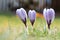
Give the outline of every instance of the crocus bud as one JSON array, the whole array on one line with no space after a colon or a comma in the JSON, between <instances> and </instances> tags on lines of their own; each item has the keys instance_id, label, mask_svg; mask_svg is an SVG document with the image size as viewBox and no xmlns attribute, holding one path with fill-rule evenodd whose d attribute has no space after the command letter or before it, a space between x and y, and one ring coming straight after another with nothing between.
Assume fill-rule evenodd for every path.
<instances>
[{"instance_id":1,"label":"crocus bud","mask_svg":"<svg viewBox=\"0 0 60 40\"><path fill-rule=\"evenodd\" d=\"M32 25L32 27L34 23L36 18L36 11L34 10L29 10L28 15Z\"/></svg>"},{"instance_id":2,"label":"crocus bud","mask_svg":"<svg viewBox=\"0 0 60 40\"><path fill-rule=\"evenodd\" d=\"M50 8L51 9L46 9L46 7L43 11L43 15L46 21L47 21L48 27L50 30L50 25L53 21L55 17L55 13L54 9Z\"/></svg>"},{"instance_id":3,"label":"crocus bud","mask_svg":"<svg viewBox=\"0 0 60 40\"><path fill-rule=\"evenodd\" d=\"M27 25L26 24L27 14L25 10L26 9L21 8L19 9L18 10L17 8L16 13L21 20L22 20L26 27Z\"/></svg>"}]
</instances>

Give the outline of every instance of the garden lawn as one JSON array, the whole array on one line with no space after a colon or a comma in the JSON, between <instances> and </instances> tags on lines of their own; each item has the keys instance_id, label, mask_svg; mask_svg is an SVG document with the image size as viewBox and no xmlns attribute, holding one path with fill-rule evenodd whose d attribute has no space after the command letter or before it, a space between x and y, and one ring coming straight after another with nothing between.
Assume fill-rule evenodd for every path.
<instances>
[{"instance_id":1,"label":"garden lawn","mask_svg":"<svg viewBox=\"0 0 60 40\"><path fill-rule=\"evenodd\" d=\"M32 33L32 28L29 18L27 19L27 23L29 31L29 34L26 33L24 24L22 22L15 14L14 16L11 12L7 12L3 13L5 12L0 12L0 40L60 40L60 18L56 17L52 24L51 25L51 30L50 28L51 33L48 32L47 25L44 19L45 18L36 18L36 20L33 27L34 27L33 31ZM45 27L46 25L46 29Z\"/></svg>"}]
</instances>

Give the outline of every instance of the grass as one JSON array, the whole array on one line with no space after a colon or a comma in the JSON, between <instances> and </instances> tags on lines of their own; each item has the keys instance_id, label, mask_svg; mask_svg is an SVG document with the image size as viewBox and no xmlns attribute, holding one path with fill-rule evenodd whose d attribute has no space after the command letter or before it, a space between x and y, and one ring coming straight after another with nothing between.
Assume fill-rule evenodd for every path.
<instances>
[{"instance_id":1,"label":"grass","mask_svg":"<svg viewBox=\"0 0 60 40\"><path fill-rule=\"evenodd\" d=\"M22 22L18 17L14 15L10 12L7 12L3 13L5 12L0 12L0 40L60 40L60 18L58 18L56 17L54 21L51 25L51 31L50 29L51 33L48 33L48 31L46 23L44 19L45 18L36 18L36 20L33 27L34 27L33 32L32 31L32 27L29 19L27 19L27 23L29 30L29 35L26 33L24 24ZM46 26L46 29L43 28Z\"/></svg>"}]
</instances>

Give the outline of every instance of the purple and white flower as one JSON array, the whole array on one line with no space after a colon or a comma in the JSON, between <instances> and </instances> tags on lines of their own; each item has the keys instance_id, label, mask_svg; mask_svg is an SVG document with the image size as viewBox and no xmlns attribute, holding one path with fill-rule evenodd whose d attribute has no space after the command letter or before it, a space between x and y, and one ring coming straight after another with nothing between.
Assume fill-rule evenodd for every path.
<instances>
[{"instance_id":1,"label":"purple and white flower","mask_svg":"<svg viewBox=\"0 0 60 40\"><path fill-rule=\"evenodd\" d=\"M22 20L25 25L26 26L27 26L26 23L27 15L27 11L26 13L25 9L21 8L19 9L18 10L17 8L16 13L21 20Z\"/></svg>"},{"instance_id":2,"label":"purple and white flower","mask_svg":"<svg viewBox=\"0 0 60 40\"><path fill-rule=\"evenodd\" d=\"M55 17L55 13L54 9L50 8L51 9L46 9L46 7L43 11L43 15L46 21L47 21L48 27L50 30L50 25L53 21Z\"/></svg>"},{"instance_id":3,"label":"purple and white flower","mask_svg":"<svg viewBox=\"0 0 60 40\"><path fill-rule=\"evenodd\" d=\"M29 10L28 15L32 25L32 27L34 23L36 18L36 11L34 10Z\"/></svg>"}]
</instances>

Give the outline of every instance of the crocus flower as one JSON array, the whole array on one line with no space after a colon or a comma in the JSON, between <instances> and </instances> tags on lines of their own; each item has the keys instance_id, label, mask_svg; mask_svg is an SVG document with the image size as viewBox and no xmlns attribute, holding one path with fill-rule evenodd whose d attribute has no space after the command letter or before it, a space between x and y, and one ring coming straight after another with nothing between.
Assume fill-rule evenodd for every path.
<instances>
[{"instance_id":1,"label":"crocus flower","mask_svg":"<svg viewBox=\"0 0 60 40\"><path fill-rule=\"evenodd\" d=\"M28 15L32 25L32 27L34 23L36 18L36 11L34 10L29 10Z\"/></svg>"},{"instance_id":2,"label":"crocus flower","mask_svg":"<svg viewBox=\"0 0 60 40\"><path fill-rule=\"evenodd\" d=\"M18 10L17 8L16 13L21 20L22 20L26 27L27 27L26 22L27 17L27 13L26 13L25 9L21 8L19 9Z\"/></svg>"},{"instance_id":3,"label":"crocus flower","mask_svg":"<svg viewBox=\"0 0 60 40\"><path fill-rule=\"evenodd\" d=\"M53 21L55 17L55 13L54 9L50 8L51 9L46 9L46 7L43 11L43 15L46 21L47 21L48 27L50 30L50 26Z\"/></svg>"}]
</instances>

